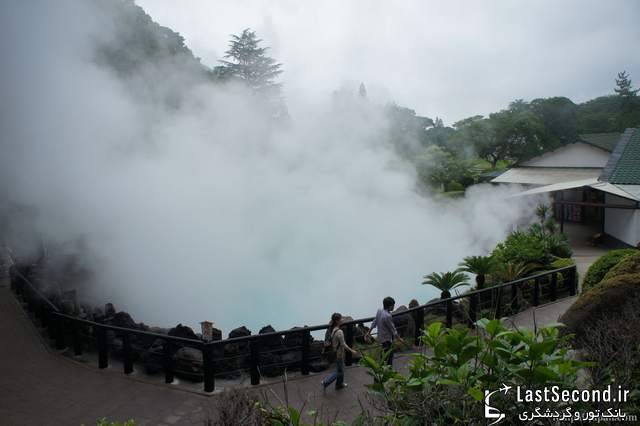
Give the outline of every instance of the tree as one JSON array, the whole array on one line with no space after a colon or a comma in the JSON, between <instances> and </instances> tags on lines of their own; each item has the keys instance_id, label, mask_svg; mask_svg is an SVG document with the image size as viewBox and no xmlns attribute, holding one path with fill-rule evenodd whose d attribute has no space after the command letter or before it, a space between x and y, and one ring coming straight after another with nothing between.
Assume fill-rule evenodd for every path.
<instances>
[{"instance_id":1,"label":"tree","mask_svg":"<svg viewBox=\"0 0 640 426\"><path fill-rule=\"evenodd\" d=\"M247 28L239 35L233 35L225 55L229 60L220 60L221 66L216 68L216 72L219 76L227 78L236 78L242 81L257 95L265 101L276 116L287 116L286 107L281 96L281 84L276 82L277 77L282 73L281 64L266 54L270 47L260 47L262 39L257 38L256 33Z\"/></svg>"},{"instance_id":2,"label":"tree","mask_svg":"<svg viewBox=\"0 0 640 426\"><path fill-rule=\"evenodd\" d=\"M490 119L495 135L495 145L493 148L499 153L501 157L517 162L522 161L535 156L543 152L545 148L544 139L544 127L536 115L529 110L521 100L517 100L510 104L508 109L490 115Z\"/></svg>"},{"instance_id":3,"label":"tree","mask_svg":"<svg viewBox=\"0 0 640 426\"><path fill-rule=\"evenodd\" d=\"M494 269L495 265L492 256L467 256L463 260L459 265L462 268L459 270L466 272L476 274L476 279L477 289L483 289L486 281L486 275L491 273Z\"/></svg>"},{"instance_id":4,"label":"tree","mask_svg":"<svg viewBox=\"0 0 640 426\"><path fill-rule=\"evenodd\" d=\"M460 286L468 284L468 277L459 269L449 272L437 273L435 272L425 276L424 277L423 285L431 285L441 291L441 299L445 299L451 297L450 291Z\"/></svg>"},{"instance_id":5,"label":"tree","mask_svg":"<svg viewBox=\"0 0 640 426\"><path fill-rule=\"evenodd\" d=\"M569 143L575 142L578 136L577 125L577 106L569 99L565 97L552 97L546 98L535 99L529 103L530 109L543 126L543 141L545 149L554 149Z\"/></svg>"},{"instance_id":6,"label":"tree","mask_svg":"<svg viewBox=\"0 0 640 426\"><path fill-rule=\"evenodd\" d=\"M416 166L419 178L421 182L433 187L439 187L443 189L445 185L453 181L461 181L470 169L466 161L436 145L432 145L425 149L422 155L418 157Z\"/></svg>"},{"instance_id":7,"label":"tree","mask_svg":"<svg viewBox=\"0 0 640 426\"><path fill-rule=\"evenodd\" d=\"M361 82L358 93L361 98L366 99L367 97L367 91L365 86L363 82Z\"/></svg>"},{"instance_id":8,"label":"tree","mask_svg":"<svg viewBox=\"0 0 640 426\"><path fill-rule=\"evenodd\" d=\"M618 78L615 79L616 83L616 88L613 89L619 96L625 99L631 99L637 96L637 94L640 89L632 89L632 82L629 77L626 71L618 73Z\"/></svg>"}]
</instances>

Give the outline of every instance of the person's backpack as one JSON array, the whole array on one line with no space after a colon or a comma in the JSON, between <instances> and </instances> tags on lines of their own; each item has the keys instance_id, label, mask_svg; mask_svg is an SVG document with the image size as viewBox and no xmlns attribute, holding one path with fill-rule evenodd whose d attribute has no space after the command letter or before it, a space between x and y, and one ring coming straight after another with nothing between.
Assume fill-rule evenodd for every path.
<instances>
[{"instance_id":1,"label":"person's backpack","mask_svg":"<svg viewBox=\"0 0 640 426\"><path fill-rule=\"evenodd\" d=\"M323 345L323 349L322 354L327 361L332 362L336 360L336 351L333 347L332 341L333 339L333 335L334 328L328 328L325 333Z\"/></svg>"}]
</instances>

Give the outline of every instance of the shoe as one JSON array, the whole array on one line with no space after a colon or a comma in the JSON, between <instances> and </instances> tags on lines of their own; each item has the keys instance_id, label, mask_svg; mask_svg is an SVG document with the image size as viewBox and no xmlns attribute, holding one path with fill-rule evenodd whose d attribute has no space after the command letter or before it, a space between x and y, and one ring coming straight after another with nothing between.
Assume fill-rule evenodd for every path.
<instances>
[{"instance_id":1,"label":"shoe","mask_svg":"<svg viewBox=\"0 0 640 426\"><path fill-rule=\"evenodd\" d=\"M340 386L336 386L336 390L338 390L343 389L348 387L348 384L346 383L344 383Z\"/></svg>"}]
</instances>

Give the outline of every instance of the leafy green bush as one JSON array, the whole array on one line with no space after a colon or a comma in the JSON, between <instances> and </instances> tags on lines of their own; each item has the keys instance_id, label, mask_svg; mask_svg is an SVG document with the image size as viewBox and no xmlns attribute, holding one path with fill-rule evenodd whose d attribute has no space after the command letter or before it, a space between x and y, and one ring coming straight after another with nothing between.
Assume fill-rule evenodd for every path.
<instances>
[{"instance_id":1,"label":"leafy green bush","mask_svg":"<svg viewBox=\"0 0 640 426\"><path fill-rule=\"evenodd\" d=\"M640 273L640 251L636 250L635 253L624 257L624 258L609 270L604 277L603 280L606 280L614 277L620 275L635 273Z\"/></svg>"},{"instance_id":2,"label":"leafy green bush","mask_svg":"<svg viewBox=\"0 0 640 426\"><path fill-rule=\"evenodd\" d=\"M582 285L583 293L596 285L602 281L607 272L627 256L636 253L636 249L620 249L616 250L612 250L595 261L587 271Z\"/></svg>"},{"instance_id":3,"label":"leafy green bush","mask_svg":"<svg viewBox=\"0 0 640 426\"><path fill-rule=\"evenodd\" d=\"M457 191L464 191L465 189L464 185L456 181L452 181L447 184L447 190L448 192Z\"/></svg>"},{"instance_id":4,"label":"leafy green bush","mask_svg":"<svg viewBox=\"0 0 640 426\"><path fill-rule=\"evenodd\" d=\"M552 269L557 269L574 265L575 261L571 258L558 258L553 261L550 265Z\"/></svg>"},{"instance_id":5,"label":"leafy green bush","mask_svg":"<svg viewBox=\"0 0 640 426\"><path fill-rule=\"evenodd\" d=\"M515 231L508 235L504 242L498 243L496 247L492 253L492 257L499 263L520 263L524 264L539 263L549 263L551 260L545 251L545 247L542 241L538 235L533 233L520 231Z\"/></svg>"},{"instance_id":6,"label":"leafy green bush","mask_svg":"<svg viewBox=\"0 0 640 426\"><path fill-rule=\"evenodd\" d=\"M582 295L561 317L560 321L566 325L568 332L575 333L578 341L580 341L584 334L587 327L601 319L610 316L621 309L630 300L637 296L640 296L640 273L620 275L602 281L598 285L587 290Z\"/></svg>"},{"instance_id":7,"label":"leafy green bush","mask_svg":"<svg viewBox=\"0 0 640 426\"><path fill-rule=\"evenodd\" d=\"M537 332L511 329L499 320L481 319L477 324L482 331L477 335L465 327L447 329L440 323L431 324L420 339L428 350L414 356L406 375L394 371L389 367L368 356L364 356L362 362L374 379L374 384L368 386L380 396L380 404L374 408L382 411L386 425L423 425L425 419L434 424L477 424L478 420L484 417L483 391L489 389L497 390L505 384L532 389L544 386L557 385L564 389L574 389L578 371L591 364L576 361L569 356L567 346L568 336L561 336L557 327L553 326L540 328ZM491 403L505 413L518 413L521 408L515 398L497 396ZM563 408L556 404L551 409L558 410Z\"/></svg>"}]
</instances>

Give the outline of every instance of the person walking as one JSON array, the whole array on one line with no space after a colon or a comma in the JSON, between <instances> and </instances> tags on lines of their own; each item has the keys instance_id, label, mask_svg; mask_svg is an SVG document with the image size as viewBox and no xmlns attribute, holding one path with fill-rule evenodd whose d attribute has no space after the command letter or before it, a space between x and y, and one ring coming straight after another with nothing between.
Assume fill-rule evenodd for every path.
<instances>
[{"instance_id":1,"label":"person walking","mask_svg":"<svg viewBox=\"0 0 640 426\"><path fill-rule=\"evenodd\" d=\"M378 310L369 330L365 337L368 341L370 339L373 329L378 328L378 340L382 345L383 350L387 355L386 361L389 366L393 366L393 360L394 356L393 343L395 339L404 342L396 330L391 313L393 311L395 304L395 300L391 297L385 297L383 300L383 308Z\"/></svg>"},{"instance_id":2,"label":"person walking","mask_svg":"<svg viewBox=\"0 0 640 426\"><path fill-rule=\"evenodd\" d=\"M335 381L336 385L335 386L336 390L345 389L348 385L344 381L344 368L345 350L349 351L354 355L358 353L346 344L343 331L339 328L342 322L342 315L339 313L334 313L331 318L330 327L331 332L330 336L331 344L336 355L336 371L321 381L321 384L324 390Z\"/></svg>"}]
</instances>

